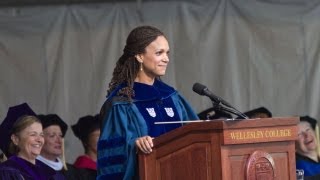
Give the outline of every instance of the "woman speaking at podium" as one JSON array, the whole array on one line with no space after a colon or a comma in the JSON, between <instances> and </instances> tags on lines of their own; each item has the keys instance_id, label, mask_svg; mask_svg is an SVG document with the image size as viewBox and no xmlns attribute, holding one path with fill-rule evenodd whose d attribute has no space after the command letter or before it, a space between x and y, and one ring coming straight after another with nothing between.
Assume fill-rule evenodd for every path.
<instances>
[{"instance_id":1,"label":"woman speaking at podium","mask_svg":"<svg viewBox=\"0 0 320 180\"><path fill-rule=\"evenodd\" d=\"M141 26L132 30L127 38L126 44L122 55L117 62L109 86L107 99L102 108L100 114L102 126L100 138L98 144L98 157L97 161L98 171L98 175L97 179L138 179L138 175L136 155L138 149L145 153L151 153L153 145L153 138L172 130L181 126L181 123L173 124L155 124L155 122L168 121L173 121L194 120L198 119L197 115L183 97L174 89L160 80L160 76L165 75L166 69L169 62L169 45L165 36L161 31L154 27L148 26Z\"/></svg>"}]
</instances>

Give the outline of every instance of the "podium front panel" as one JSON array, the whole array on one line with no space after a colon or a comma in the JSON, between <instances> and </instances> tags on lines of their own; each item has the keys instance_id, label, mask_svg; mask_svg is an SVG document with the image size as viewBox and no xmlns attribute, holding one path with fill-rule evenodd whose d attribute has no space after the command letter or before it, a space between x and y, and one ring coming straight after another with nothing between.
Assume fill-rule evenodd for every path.
<instances>
[{"instance_id":1,"label":"podium front panel","mask_svg":"<svg viewBox=\"0 0 320 180\"><path fill-rule=\"evenodd\" d=\"M144 154L139 151L139 175L141 180L244 180L295 180L295 141L297 138L297 128L298 118L267 118L263 119L259 119L235 121L214 120L216 121L191 123L158 137L154 141L154 147L152 154Z\"/></svg>"}]
</instances>

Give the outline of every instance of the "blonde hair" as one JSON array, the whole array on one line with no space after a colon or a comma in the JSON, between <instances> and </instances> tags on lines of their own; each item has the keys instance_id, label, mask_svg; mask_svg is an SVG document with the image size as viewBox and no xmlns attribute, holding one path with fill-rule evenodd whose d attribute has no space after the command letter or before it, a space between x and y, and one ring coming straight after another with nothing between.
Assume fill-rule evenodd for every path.
<instances>
[{"instance_id":1,"label":"blonde hair","mask_svg":"<svg viewBox=\"0 0 320 180\"><path fill-rule=\"evenodd\" d=\"M62 139L62 153L61 157L63 165L64 170L68 170L66 163L65 156L65 142L63 137Z\"/></svg>"}]
</instances>

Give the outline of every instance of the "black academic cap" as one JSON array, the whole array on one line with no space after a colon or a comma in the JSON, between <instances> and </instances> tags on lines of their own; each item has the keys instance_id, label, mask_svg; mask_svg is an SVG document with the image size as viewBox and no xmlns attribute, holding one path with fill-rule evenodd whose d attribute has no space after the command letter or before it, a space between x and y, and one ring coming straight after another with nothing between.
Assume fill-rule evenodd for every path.
<instances>
[{"instance_id":1,"label":"black academic cap","mask_svg":"<svg viewBox=\"0 0 320 180\"><path fill-rule=\"evenodd\" d=\"M100 129L100 126L99 115L92 116L90 115L86 115L88 116L81 117L76 124L72 125L71 127L75 136L79 138L81 141L85 142L87 139L90 133L91 133L97 129Z\"/></svg>"},{"instance_id":2,"label":"black academic cap","mask_svg":"<svg viewBox=\"0 0 320 180\"><path fill-rule=\"evenodd\" d=\"M68 128L68 125L56 114L41 115L43 114L39 115L38 116L38 117L41 121L43 128L44 129L45 129L50 126L53 125L58 125L61 129L63 136L64 137Z\"/></svg>"},{"instance_id":3,"label":"black academic cap","mask_svg":"<svg viewBox=\"0 0 320 180\"><path fill-rule=\"evenodd\" d=\"M0 127L0 147L3 153L4 152L7 156L9 155L8 148L11 141L11 131L13 126L17 121L20 117L28 115L35 116L37 116L36 115L33 110L29 107L27 103L25 103L11 107L9 107L9 109L5 118L1 124Z\"/></svg>"},{"instance_id":4,"label":"black academic cap","mask_svg":"<svg viewBox=\"0 0 320 180\"><path fill-rule=\"evenodd\" d=\"M314 130L315 130L315 128L317 124L317 120L313 118L312 118L309 116L301 116L300 119L300 121L304 121L309 123Z\"/></svg>"},{"instance_id":5,"label":"black academic cap","mask_svg":"<svg viewBox=\"0 0 320 180\"><path fill-rule=\"evenodd\" d=\"M272 113L267 109L264 107L258 107L260 108L253 109L244 113L246 115L250 118L251 118L256 114L261 113L265 114L269 117L272 117Z\"/></svg>"},{"instance_id":6,"label":"black academic cap","mask_svg":"<svg viewBox=\"0 0 320 180\"><path fill-rule=\"evenodd\" d=\"M203 112L198 113L198 117L203 120L210 119L227 119L225 118L229 119L232 118L232 115L228 113L222 111L216 110L212 107L207 109L202 111Z\"/></svg>"}]
</instances>

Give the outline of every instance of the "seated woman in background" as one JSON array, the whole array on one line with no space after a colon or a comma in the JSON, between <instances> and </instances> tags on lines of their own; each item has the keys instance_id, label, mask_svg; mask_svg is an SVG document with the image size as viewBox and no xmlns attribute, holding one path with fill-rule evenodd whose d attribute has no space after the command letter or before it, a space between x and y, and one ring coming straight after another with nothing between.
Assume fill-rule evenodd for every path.
<instances>
[{"instance_id":1,"label":"seated woman in background","mask_svg":"<svg viewBox=\"0 0 320 180\"><path fill-rule=\"evenodd\" d=\"M42 126L40 121L35 115L35 114L26 103L10 108L6 117L0 126L0 145L2 150L9 159L4 162L0 164L0 179L31 180L38 180L57 179L61 180L65 179L62 174L57 173L52 169L48 166L40 161L36 160L36 158L40 153L44 142Z\"/></svg>"},{"instance_id":2,"label":"seated woman in background","mask_svg":"<svg viewBox=\"0 0 320 180\"><path fill-rule=\"evenodd\" d=\"M318 148L319 144L318 138L319 134L319 129L317 124L317 120L314 119L308 116L302 116L304 117L300 117L300 122L298 125L298 138L296 141L296 168L299 169L303 169L304 171L304 175L307 176L313 176L318 175L320 174L319 147Z\"/></svg>"},{"instance_id":3,"label":"seated woman in background","mask_svg":"<svg viewBox=\"0 0 320 180\"><path fill-rule=\"evenodd\" d=\"M75 136L80 139L84 148L85 152L85 154L78 157L73 165L77 168L84 168L93 175L95 179L97 172L97 167L96 163L97 159L97 144L100 134L100 124L99 120L98 115L94 116L89 115L87 116L82 117L78 120L77 124L71 126Z\"/></svg>"},{"instance_id":4,"label":"seated woman in background","mask_svg":"<svg viewBox=\"0 0 320 180\"><path fill-rule=\"evenodd\" d=\"M41 154L36 158L46 164L52 168L56 171L60 172L69 180L76 179L74 180L88 179L82 171L81 169L76 169L73 165L65 163L64 152L64 137L67 131L68 127L66 123L56 114L50 114L46 115L38 115L38 117L41 121L43 128L45 142L41 151Z\"/></svg>"}]
</instances>

